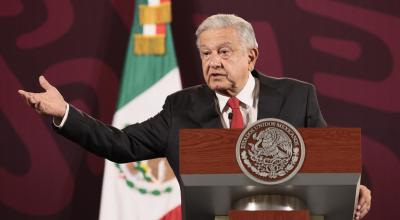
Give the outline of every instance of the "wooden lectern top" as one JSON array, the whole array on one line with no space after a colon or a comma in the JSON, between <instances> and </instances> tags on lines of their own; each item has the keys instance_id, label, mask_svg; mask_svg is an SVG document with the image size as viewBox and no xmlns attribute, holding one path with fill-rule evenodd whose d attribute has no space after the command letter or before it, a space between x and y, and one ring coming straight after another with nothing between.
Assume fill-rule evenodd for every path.
<instances>
[{"instance_id":1,"label":"wooden lectern top","mask_svg":"<svg viewBox=\"0 0 400 220\"><path fill-rule=\"evenodd\" d=\"M302 167L298 173L361 173L361 155L360 150L361 136L361 132L360 128L299 128L298 130L303 137L306 149L306 156ZM242 173L236 161L235 149L237 140L241 132L241 129L182 129L180 132L180 171L181 175L186 174L230 174Z\"/></svg>"}]
</instances>

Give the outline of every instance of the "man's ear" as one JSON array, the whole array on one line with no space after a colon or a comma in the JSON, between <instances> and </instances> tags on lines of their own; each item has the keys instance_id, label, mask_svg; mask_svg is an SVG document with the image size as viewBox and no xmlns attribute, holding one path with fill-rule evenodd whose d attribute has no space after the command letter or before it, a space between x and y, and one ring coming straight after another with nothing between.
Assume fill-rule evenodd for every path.
<instances>
[{"instance_id":1,"label":"man's ear","mask_svg":"<svg viewBox=\"0 0 400 220\"><path fill-rule=\"evenodd\" d=\"M248 57L249 71L252 71L254 69L258 56L259 56L259 52L257 48L253 48L248 51Z\"/></svg>"}]
</instances>

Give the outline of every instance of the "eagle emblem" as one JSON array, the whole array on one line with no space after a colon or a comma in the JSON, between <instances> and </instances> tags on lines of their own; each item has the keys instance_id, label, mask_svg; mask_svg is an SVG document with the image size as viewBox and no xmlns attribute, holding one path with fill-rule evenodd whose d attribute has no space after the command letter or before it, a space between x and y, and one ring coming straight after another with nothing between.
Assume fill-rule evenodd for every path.
<instances>
[{"instance_id":1,"label":"eagle emblem","mask_svg":"<svg viewBox=\"0 0 400 220\"><path fill-rule=\"evenodd\" d=\"M278 119L269 118L257 121L243 131L238 139L236 149L236 156L240 167L245 174L252 179L260 183L267 184L278 184L287 181L297 173L303 163L305 155L305 149L303 140L298 131L293 126L286 122Z\"/></svg>"}]
</instances>

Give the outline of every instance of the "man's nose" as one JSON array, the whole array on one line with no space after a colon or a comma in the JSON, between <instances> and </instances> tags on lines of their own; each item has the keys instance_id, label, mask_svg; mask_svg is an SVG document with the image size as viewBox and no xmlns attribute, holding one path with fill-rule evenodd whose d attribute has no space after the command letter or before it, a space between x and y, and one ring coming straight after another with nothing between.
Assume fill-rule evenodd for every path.
<instances>
[{"instance_id":1,"label":"man's nose","mask_svg":"<svg viewBox=\"0 0 400 220\"><path fill-rule=\"evenodd\" d=\"M210 56L209 63L210 67L214 68L218 68L222 67L221 57L217 54L213 54Z\"/></svg>"}]
</instances>

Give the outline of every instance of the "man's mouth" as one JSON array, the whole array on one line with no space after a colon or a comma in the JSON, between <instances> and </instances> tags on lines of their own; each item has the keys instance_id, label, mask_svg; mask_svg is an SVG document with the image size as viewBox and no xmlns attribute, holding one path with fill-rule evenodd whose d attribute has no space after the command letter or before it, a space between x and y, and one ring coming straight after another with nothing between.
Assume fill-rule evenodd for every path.
<instances>
[{"instance_id":1,"label":"man's mouth","mask_svg":"<svg viewBox=\"0 0 400 220\"><path fill-rule=\"evenodd\" d=\"M222 77L226 76L226 74L222 73L210 73L209 76L212 77Z\"/></svg>"}]
</instances>

